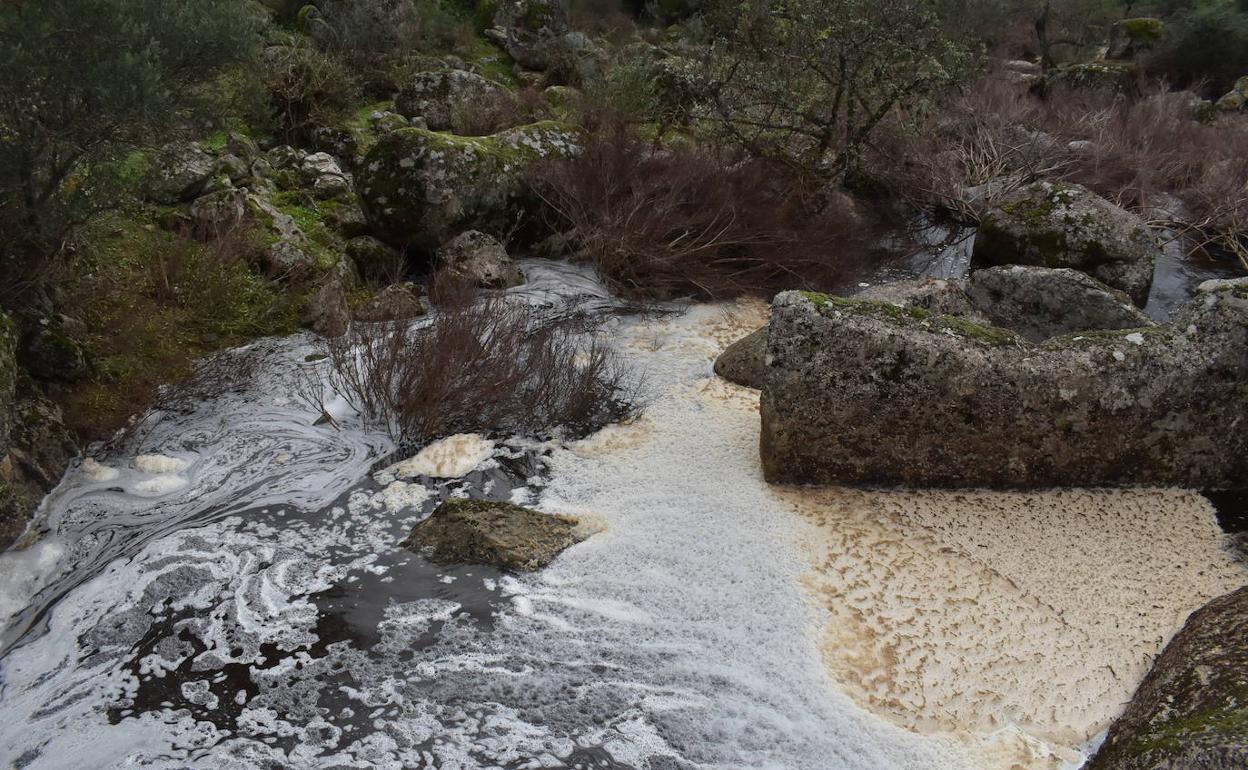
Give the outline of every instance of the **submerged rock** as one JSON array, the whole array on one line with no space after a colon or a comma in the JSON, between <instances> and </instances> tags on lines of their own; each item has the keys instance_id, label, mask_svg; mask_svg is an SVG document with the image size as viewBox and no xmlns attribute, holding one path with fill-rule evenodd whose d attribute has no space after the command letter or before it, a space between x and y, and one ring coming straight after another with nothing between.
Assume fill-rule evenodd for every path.
<instances>
[{"instance_id":1,"label":"submerged rock","mask_svg":"<svg viewBox=\"0 0 1248 770\"><path fill-rule=\"evenodd\" d=\"M503 289L521 285L524 279L520 270L511 259L503 245L496 238L478 231L472 230L459 235L441 247L438 252L438 264L452 277L468 281L482 288Z\"/></svg>"},{"instance_id":2,"label":"submerged rock","mask_svg":"<svg viewBox=\"0 0 1248 770\"><path fill-rule=\"evenodd\" d=\"M1225 770L1248 767L1248 586L1214 600L1191 615L1157 659L1120 718L1112 726L1104 742L1086 766L1086 770Z\"/></svg>"},{"instance_id":3,"label":"submerged rock","mask_svg":"<svg viewBox=\"0 0 1248 770\"><path fill-rule=\"evenodd\" d=\"M765 381L765 357L767 342L767 327L763 327L728 346L716 359L713 366L715 374L735 384L754 389L761 389Z\"/></svg>"},{"instance_id":4,"label":"submerged rock","mask_svg":"<svg viewBox=\"0 0 1248 770\"><path fill-rule=\"evenodd\" d=\"M355 179L364 211L377 233L395 244L414 244L430 251L460 232L476 229L496 236L503 234L515 218L524 193L523 174L530 165L545 157L569 157L578 151L578 133L556 122L542 122L501 132L492 136L471 138L413 128L398 130L380 138L363 162Z\"/></svg>"},{"instance_id":5,"label":"submerged rock","mask_svg":"<svg viewBox=\"0 0 1248 770\"><path fill-rule=\"evenodd\" d=\"M1197 295L1172 326L1078 333L1031 344L1009 330L874 301L786 291L775 299L769 328L766 379L763 391L761 451L765 476L772 482L854 483L970 487L1017 487L1164 484L1224 489L1248 479L1248 434L1242 428L1242 406L1248 398L1248 289L1233 287Z\"/></svg>"},{"instance_id":6,"label":"submerged rock","mask_svg":"<svg viewBox=\"0 0 1248 770\"><path fill-rule=\"evenodd\" d=\"M992 324L1013 330L1025 339L1035 342L1069 333L1092 330L1128 329L1153 326L1154 322L1144 313L1132 305L1129 297L1078 271L1016 265L978 270L971 273L967 292L976 309Z\"/></svg>"},{"instance_id":7,"label":"submerged rock","mask_svg":"<svg viewBox=\"0 0 1248 770\"><path fill-rule=\"evenodd\" d=\"M455 499L444 502L426 519L415 526L403 546L423 554L436 563L488 564L506 570L519 571L539 569L549 564L559 553L579 541L577 520L570 517L548 514L502 502Z\"/></svg>"},{"instance_id":8,"label":"submerged rock","mask_svg":"<svg viewBox=\"0 0 1248 770\"><path fill-rule=\"evenodd\" d=\"M1160 248L1146 224L1136 216L1078 185L1038 182L1006 196L983 214L974 247L973 262L977 267L1016 264L1075 269L1087 273L1108 285L1126 292L1135 304L1143 306L1147 300Z\"/></svg>"}]
</instances>

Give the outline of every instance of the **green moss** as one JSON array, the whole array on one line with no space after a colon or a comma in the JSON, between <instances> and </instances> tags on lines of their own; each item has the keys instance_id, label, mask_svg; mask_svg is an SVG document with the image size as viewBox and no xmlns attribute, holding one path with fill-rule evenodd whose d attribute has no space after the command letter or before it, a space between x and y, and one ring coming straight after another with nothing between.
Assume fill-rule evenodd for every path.
<instances>
[{"instance_id":1,"label":"green moss","mask_svg":"<svg viewBox=\"0 0 1248 770\"><path fill-rule=\"evenodd\" d=\"M206 149L212 152L219 152L225 149L228 144L229 139L228 132L224 131L217 131L204 139L200 144Z\"/></svg>"},{"instance_id":2,"label":"green moss","mask_svg":"<svg viewBox=\"0 0 1248 770\"><path fill-rule=\"evenodd\" d=\"M1018 345L1021 339L1013 332L1003 328L978 324L958 317L934 314L924 309L910 306L900 306L886 301L848 298L813 292L801 292L801 296L812 304L822 314L837 312L887 319L907 327L920 326L934 333L952 333L959 337L995 347Z\"/></svg>"},{"instance_id":3,"label":"green moss","mask_svg":"<svg viewBox=\"0 0 1248 770\"><path fill-rule=\"evenodd\" d=\"M196 358L261 337L290 333L296 330L301 299L252 270L246 262L213 250L211 245L177 236L158 227L159 209L147 209L136 213L106 217L84 233L78 248L82 266L65 284L68 305L86 330L75 338L94 365L91 374L58 396L70 428L85 438L105 436L150 404L159 386L188 378Z\"/></svg>"},{"instance_id":4,"label":"green moss","mask_svg":"<svg viewBox=\"0 0 1248 770\"><path fill-rule=\"evenodd\" d=\"M1164 34L1164 25L1162 21L1156 18L1148 17L1135 18L1122 20L1119 24L1126 33L1131 41L1138 43L1155 43L1161 40Z\"/></svg>"},{"instance_id":5,"label":"green moss","mask_svg":"<svg viewBox=\"0 0 1248 770\"><path fill-rule=\"evenodd\" d=\"M340 260L345 248L345 242L326 224L326 216L331 208L339 204L332 201L320 201L310 197L300 191L277 193L270 199L275 208L292 218L297 226L306 238L311 248L317 270L324 271L334 267Z\"/></svg>"}]
</instances>

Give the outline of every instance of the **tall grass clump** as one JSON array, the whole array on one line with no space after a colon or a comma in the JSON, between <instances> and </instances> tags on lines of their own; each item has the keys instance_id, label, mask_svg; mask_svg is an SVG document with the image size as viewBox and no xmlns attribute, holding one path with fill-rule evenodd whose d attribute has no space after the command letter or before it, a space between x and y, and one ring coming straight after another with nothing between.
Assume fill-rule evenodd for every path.
<instances>
[{"instance_id":1,"label":"tall grass clump","mask_svg":"<svg viewBox=\"0 0 1248 770\"><path fill-rule=\"evenodd\" d=\"M328 388L372 424L386 429L397 442L416 446L445 436L464 432L548 435L561 431L569 435L584 435L608 423L633 416L636 410L636 383L610 349L586 330L584 317L553 315L546 309L500 297L444 304L428 324L355 324L348 334L325 342ZM314 372L315 380L304 384L304 398L318 408L326 386Z\"/></svg>"}]
</instances>

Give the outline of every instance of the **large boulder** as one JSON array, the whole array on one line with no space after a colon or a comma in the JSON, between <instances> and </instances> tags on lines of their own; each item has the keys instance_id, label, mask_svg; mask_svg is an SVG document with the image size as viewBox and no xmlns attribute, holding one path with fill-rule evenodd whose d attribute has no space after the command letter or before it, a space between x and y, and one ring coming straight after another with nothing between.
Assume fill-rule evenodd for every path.
<instances>
[{"instance_id":1,"label":"large boulder","mask_svg":"<svg viewBox=\"0 0 1248 770\"><path fill-rule=\"evenodd\" d=\"M205 190L218 171L218 160L212 155L192 142L178 142L161 147L153 156L146 187L147 197L159 203L173 205L192 200Z\"/></svg>"},{"instance_id":2,"label":"large boulder","mask_svg":"<svg viewBox=\"0 0 1248 770\"><path fill-rule=\"evenodd\" d=\"M473 73L461 70L442 70L417 73L404 86L395 98L395 110L406 118L423 118L428 129L436 131L450 131L456 134L470 133L470 114L484 110L501 111L514 101L512 94L502 85Z\"/></svg>"},{"instance_id":3,"label":"large boulder","mask_svg":"<svg viewBox=\"0 0 1248 770\"><path fill-rule=\"evenodd\" d=\"M1155 325L1148 316L1133 305L1126 294L1111 288L1083 273L1065 268L1055 269L1016 265L972 271L969 279L967 294L979 313L991 324L1013 330L1025 339L1035 342L1074 332L1097 330L1130 329Z\"/></svg>"},{"instance_id":4,"label":"large boulder","mask_svg":"<svg viewBox=\"0 0 1248 770\"><path fill-rule=\"evenodd\" d=\"M1110 41L1106 56L1111 59L1130 59L1155 47L1163 39L1165 32L1164 23L1159 19L1151 17L1137 17L1117 21L1111 29Z\"/></svg>"},{"instance_id":5,"label":"large boulder","mask_svg":"<svg viewBox=\"0 0 1248 770\"><path fill-rule=\"evenodd\" d=\"M82 378L90 370L84 350L69 332L70 320L62 316L50 315L31 320L26 331L22 336L18 351L18 362L32 376L43 381L73 382Z\"/></svg>"},{"instance_id":6,"label":"large boulder","mask_svg":"<svg viewBox=\"0 0 1248 770\"><path fill-rule=\"evenodd\" d=\"M488 564L509 571L535 570L546 566L561 552L580 540L577 520L570 517L543 513L508 503L476 500L452 499L440 504L430 516L415 526L402 546L423 554L436 563Z\"/></svg>"},{"instance_id":7,"label":"large boulder","mask_svg":"<svg viewBox=\"0 0 1248 770\"><path fill-rule=\"evenodd\" d=\"M440 269L447 277L471 283L482 288L503 289L521 285L524 280L522 273L509 256L504 246L495 237L473 230L459 235L438 249L437 260Z\"/></svg>"},{"instance_id":8,"label":"large boulder","mask_svg":"<svg viewBox=\"0 0 1248 770\"><path fill-rule=\"evenodd\" d=\"M1218 99L1214 106L1217 111L1228 112L1243 111L1248 104L1248 75L1238 79L1231 90Z\"/></svg>"},{"instance_id":9,"label":"large boulder","mask_svg":"<svg viewBox=\"0 0 1248 770\"><path fill-rule=\"evenodd\" d=\"M1226 770L1248 767L1248 586L1214 600L1191 615L1155 662L1121 716L1111 727L1104 742L1086 766L1086 770Z\"/></svg>"},{"instance_id":10,"label":"large boulder","mask_svg":"<svg viewBox=\"0 0 1248 770\"><path fill-rule=\"evenodd\" d=\"M68 464L77 453L77 445L64 426L60 409L40 395L18 369L14 357L14 335L11 325L0 311L0 549L7 547L25 530L30 514L35 511L42 497L57 484Z\"/></svg>"},{"instance_id":11,"label":"large boulder","mask_svg":"<svg viewBox=\"0 0 1248 770\"><path fill-rule=\"evenodd\" d=\"M983 212L973 251L973 264L978 267L1013 264L1035 265L1053 268L1072 268L1089 274L1108 285L1126 292L1137 305L1143 306L1147 300L1160 247L1145 223L1136 216L1076 184L1038 182L1005 196L1000 202Z\"/></svg>"},{"instance_id":12,"label":"large boulder","mask_svg":"<svg viewBox=\"0 0 1248 770\"><path fill-rule=\"evenodd\" d=\"M570 33L569 15L564 0L498 0L493 18L494 27L486 31L486 35L503 47L516 63L528 69L543 70L555 63L565 48L567 37Z\"/></svg>"},{"instance_id":13,"label":"large boulder","mask_svg":"<svg viewBox=\"0 0 1248 770\"><path fill-rule=\"evenodd\" d=\"M467 138L415 128L398 130L380 138L363 162L355 178L362 205L372 227L385 239L396 244L410 244L429 252L461 232L475 229L500 237L514 221L524 193L523 173L535 162L546 157L569 157L578 152L578 136L575 131L555 122L543 122L508 130L488 137Z\"/></svg>"},{"instance_id":14,"label":"large boulder","mask_svg":"<svg viewBox=\"0 0 1248 770\"><path fill-rule=\"evenodd\" d=\"M1163 484L1207 488L1234 487L1248 477L1248 432L1243 429L1242 405L1248 397L1248 286L1201 293L1170 326L1079 333L1031 344L1009 330L886 303L796 292L784 292L774 300L768 334L766 378L762 401L761 451L765 476L775 482L1017 488L1075 485Z\"/></svg>"}]
</instances>

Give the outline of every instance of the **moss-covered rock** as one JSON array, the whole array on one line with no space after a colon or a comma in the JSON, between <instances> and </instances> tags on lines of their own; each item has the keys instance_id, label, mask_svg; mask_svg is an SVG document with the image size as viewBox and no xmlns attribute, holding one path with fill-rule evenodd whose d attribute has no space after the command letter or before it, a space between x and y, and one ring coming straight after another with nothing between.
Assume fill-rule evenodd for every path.
<instances>
[{"instance_id":1,"label":"moss-covered rock","mask_svg":"<svg viewBox=\"0 0 1248 770\"><path fill-rule=\"evenodd\" d=\"M403 545L426 556L436 563L488 564L505 570L522 571L539 569L547 565L561 552L580 540L577 520L570 517L548 514L507 503L475 500L454 499L442 503L428 518L416 525Z\"/></svg>"},{"instance_id":2,"label":"moss-covered rock","mask_svg":"<svg viewBox=\"0 0 1248 770\"><path fill-rule=\"evenodd\" d=\"M413 128L396 131L380 139L366 157L355 178L363 209L375 231L391 243L413 245L430 252L442 243L461 232L474 229L500 237L516 219L524 197L523 173L535 162L547 157L569 157L578 152L578 132L556 122L542 122L483 137L463 137Z\"/></svg>"},{"instance_id":3,"label":"moss-covered rock","mask_svg":"<svg viewBox=\"0 0 1248 770\"><path fill-rule=\"evenodd\" d=\"M1248 105L1248 76L1238 78L1231 90L1218 99L1215 105L1215 110L1223 112L1235 112L1244 110Z\"/></svg>"},{"instance_id":4,"label":"moss-covered rock","mask_svg":"<svg viewBox=\"0 0 1248 770\"><path fill-rule=\"evenodd\" d=\"M1115 288L1126 292L1137 305L1143 306L1147 300L1160 248L1146 224L1136 216L1076 184L1038 182L1012 193L981 214L981 220L973 251L973 262L976 267L1016 264L1080 270Z\"/></svg>"},{"instance_id":5,"label":"moss-covered rock","mask_svg":"<svg viewBox=\"0 0 1248 770\"><path fill-rule=\"evenodd\" d=\"M1128 59L1152 49L1162 40L1165 34L1165 24L1159 19L1151 17L1138 17L1118 21L1112 28L1107 56L1111 59Z\"/></svg>"},{"instance_id":6,"label":"moss-covered rock","mask_svg":"<svg viewBox=\"0 0 1248 770\"><path fill-rule=\"evenodd\" d=\"M1011 488L1152 484L1231 489L1248 477L1248 435L1240 428L1242 405L1248 402L1248 297L1221 287L1200 294L1167 326L1076 333L1033 344L1005 329L889 303L798 292L782 292L774 301L768 331L760 445L765 475L772 482Z\"/></svg>"},{"instance_id":7,"label":"moss-covered rock","mask_svg":"<svg viewBox=\"0 0 1248 770\"><path fill-rule=\"evenodd\" d=\"M501 85L471 72L459 70L442 70L414 74L402 87L395 99L395 110L406 118L423 118L430 130L467 134L475 121L474 116L489 112L501 114L514 104L515 98L510 91Z\"/></svg>"},{"instance_id":8,"label":"moss-covered rock","mask_svg":"<svg viewBox=\"0 0 1248 770\"><path fill-rule=\"evenodd\" d=\"M87 374L88 365L82 345L67 331L65 320L58 316L48 316L31 320L20 341L18 359L25 370L38 379L48 381L72 382Z\"/></svg>"},{"instance_id":9,"label":"moss-covered rock","mask_svg":"<svg viewBox=\"0 0 1248 770\"><path fill-rule=\"evenodd\" d=\"M1086 766L1086 770L1219 770L1248 767L1248 586L1219 598L1192 614L1177 635L1171 640L1137 690L1122 716L1112 725L1104 742Z\"/></svg>"}]
</instances>

